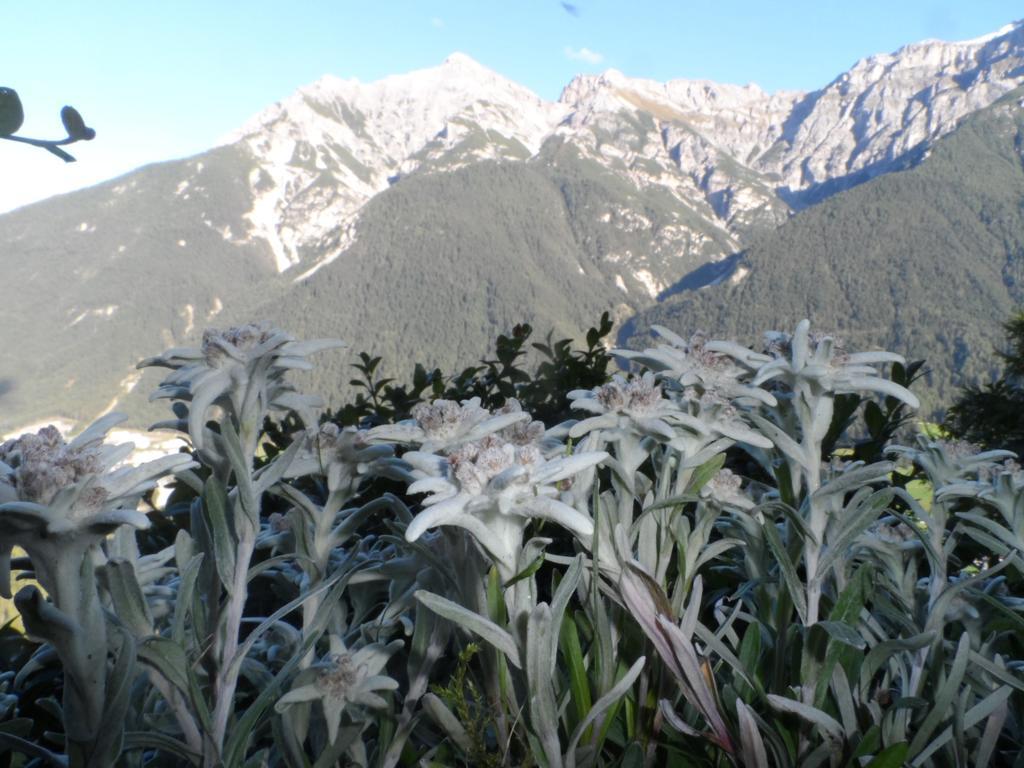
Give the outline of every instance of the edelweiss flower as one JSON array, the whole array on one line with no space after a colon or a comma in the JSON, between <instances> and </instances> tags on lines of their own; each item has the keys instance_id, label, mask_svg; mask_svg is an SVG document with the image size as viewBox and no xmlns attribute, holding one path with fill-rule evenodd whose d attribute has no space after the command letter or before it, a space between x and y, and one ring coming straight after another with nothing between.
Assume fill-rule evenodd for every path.
<instances>
[{"instance_id":1,"label":"edelweiss flower","mask_svg":"<svg viewBox=\"0 0 1024 768\"><path fill-rule=\"evenodd\" d=\"M148 519L135 508L141 495L154 487L156 479L172 471L195 465L185 454L168 455L135 467L110 468L129 455L134 448L133 444L109 445L102 442L109 428L127 418L119 414L110 414L96 422L68 443L53 426L0 444L0 519L0 547L9 552L12 546L21 546L29 555L44 587L53 588L43 581L51 567L71 551L82 553L122 525L148 528ZM0 582L0 593L10 596L6 575Z\"/></svg>"},{"instance_id":2,"label":"edelweiss flower","mask_svg":"<svg viewBox=\"0 0 1024 768\"><path fill-rule=\"evenodd\" d=\"M358 710L363 707L379 709L387 707L387 701L375 692L396 690L400 684L393 678L380 674L393 654L404 646L403 641L397 640L387 643L372 643L350 652L339 636L330 635L330 653L320 661L299 674L292 689L276 702L275 709L281 713L293 703L320 700L331 745L336 741L342 714L347 710Z\"/></svg>"},{"instance_id":3,"label":"edelweiss flower","mask_svg":"<svg viewBox=\"0 0 1024 768\"><path fill-rule=\"evenodd\" d=\"M370 444L368 432L351 427L341 429L334 423L325 423L317 429L299 433L293 438L302 442L299 451L286 470L284 477L291 478L312 474L325 474L330 493L340 492L354 496L364 479L376 475L398 480L412 480L407 471L407 464L394 457L394 446L386 444Z\"/></svg>"},{"instance_id":4,"label":"edelweiss flower","mask_svg":"<svg viewBox=\"0 0 1024 768\"><path fill-rule=\"evenodd\" d=\"M988 485L987 481L976 485L971 476L991 472L1001 460L1014 458L1016 454L1003 450L980 451L979 446L963 441L932 440L920 434L917 438L917 447L890 446L885 451L917 464L925 470L937 493L941 492L944 487L956 485L958 490L947 489L947 493L963 495L973 495ZM974 493L968 492L965 483L977 488Z\"/></svg>"},{"instance_id":5,"label":"edelweiss flower","mask_svg":"<svg viewBox=\"0 0 1024 768\"><path fill-rule=\"evenodd\" d=\"M529 414L516 409L493 414L480 406L480 397L475 397L460 404L453 401L441 399L417 405L412 412L413 418L396 424L382 425L369 430L368 439L373 442L393 442L416 445L424 452L433 453L474 441L503 430L519 422L530 421Z\"/></svg>"},{"instance_id":6,"label":"edelweiss flower","mask_svg":"<svg viewBox=\"0 0 1024 768\"><path fill-rule=\"evenodd\" d=\"M212 329L205 330L200 348L174 348L157 357L145 359L137 367L158 366L173 369L150 399L167 398L190 401L187 430L196 449L201 450L205 440L204 427L208 410L215 404L232 410L241 423L244 413L250 413L260 423L268 410L294 410L305 423L314 423L312 409L322 404L318 397L299 394L283 377L290 369L308 369L313 366L305 359L309 354L345 345L337 340L296 341L286 333L263 324L246 324L222 332Z\"/></svg>"},{"instance_id":7,"label":"edelweiss flower","mask_svg":"<svg viewBox=\"0 0 1024 768\"><path fill-rule=\"evenodd\" d=\"M550 435L542 421L530 419L527 413L527 418L520 420L501 430L499 436L511 443L520 446L533 445L540 449L545 455L549 455L552 451L560 451L564 449L563 441ZM495 415L524 413L521 405L516 398L509 398L502 407L495 411Z\"/></svg>"},{"instance_id":8,"label":"edelweiss flower","mask_svg":"<svg viewBox=\"0 0 1024 768\"><path fill-rule=\"evenodd\" d=\"M414 542L429 529L440 526L456 526L468 530L492 559L506 581L514 576L525 530L530 519L551 520L586 541L593 535L593 523L586 515L558 500L559 490L557 483L603 461L609 455L601 450L547 460L535 445L514 445L495 434L461 445L444 456L413 451L403 457L424 476L409 486L409 492L431 494L423 501L425 509L416 515L406 531L406 539Z\"/></svg>"},{"instance_id":9,"label":"edelweiss flower","mask_svg":"<svg viewBox=\"0 0 1024 768\"><path fill-rule=\"evenodd\" d=\"M794 392L804 387L813 387L814 391L838 393L874 392L897 398L913 408L919 407L919 400L909 390L887 379L881 378L875 364L890 362L904 363L904 358L898 354L882 351L847 354L832 336L810 334L808 320L801 320L792 336L777 332L766 334L770 355L760 355L752 352L745 357L745 363L753 365L761 363L752 382L753 387L780 377Z\"/></svg>"},{"instance_id":10,"label":"edelweiss flower","mask_svg":"<svg viewBox=\"0 0 1024 768\"><path fill-rule=\"evenodd\" d=\"M647 372L641 377L627 382L622 376L614 376L612 382L590 390L574 390L567 396L572 400L571 407L597 414L574 425L570 431L570 436L576 438L596 429L624 431L637 438L650 437L662 442L669 442L676 437L675 426L681 426L700 434L708 434L708 428L698 419L681 409L678 403L664 397L660 386L656 383L654 373Z\"/></svg>"},{"instance_id":11,"label":"edelweiss flower","mask_svg":"<svg viewBox=\"0 0 1024 768\"><path fill-rule=\"evenodd\" d=\"M697 331L687 341L666 328L656 325L651 329L668 343L639 352L628 350L615 350L615 354L634 360L657 374L660 380L673 382L680 389L695 388L697 397L706 395L722 401L740 398L749 398L773 407L776 403L774 396L762 389L745 384L741 379L748 375L748 370L738 365L733 358L738 355L744 357L752 351L738 345L727 342L709 341L703 332Z\"/></svg>"},{"instance_id":12,"label":"edelweiss flower","mask_svg":"<svg viewBox=\"0 0 1024 768\"><path fill-rule=\"evenodd\" d=\"M712 499L722 506L730 506L742 509L751 509L756 505L742 490L742 478L728 469L722 469L708 481L699 493L703 497Z\"/></svg>"},{"instance_id":13,"label":"edelweiss flower","mask_svg":"<svg viewBox=\"0 0 1024 768\"><path fill-rule=\"evenodd\" d=\"M768 438L752 429L744 419L746 411L721 398L717 393L709 391L697 398L689 401L694 408L694 415L702 421L710 434L723 437L730 441L742 443L768 449L773 445Z\"/></svg>"}]
</instances>

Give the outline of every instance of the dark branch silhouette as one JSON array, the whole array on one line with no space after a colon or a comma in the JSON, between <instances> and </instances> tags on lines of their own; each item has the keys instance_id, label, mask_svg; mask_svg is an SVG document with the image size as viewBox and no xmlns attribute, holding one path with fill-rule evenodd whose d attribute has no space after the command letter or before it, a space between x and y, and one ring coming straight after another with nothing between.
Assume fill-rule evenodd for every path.
<instances>
[{"instance_id":1,"label":"dark branch silhouette","mask_svg":"<svg viewBox=\"0 0 1024 768\"><path fill-rule=\"evenodd\" d=\"M67 162L74 162L75 158L60 147L80 141L92 140L96 134L95 130L87 126L78 111L70 106L64 106L61 111L61 119L67 134L65 138L57 140L47 140L14 135L21 127L24 121L24 111L18 94L11 88L0 87L0 139L19 142L43 148Z\"/></svg>"}]
</instances>

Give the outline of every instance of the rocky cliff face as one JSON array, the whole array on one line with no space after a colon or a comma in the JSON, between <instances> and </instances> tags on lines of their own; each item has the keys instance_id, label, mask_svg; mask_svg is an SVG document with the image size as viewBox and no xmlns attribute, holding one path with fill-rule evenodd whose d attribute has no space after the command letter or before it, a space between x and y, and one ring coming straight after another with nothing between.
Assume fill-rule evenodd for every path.
<instances>
[{"instance_id":1,"label":"rocky cliff face","mask_svg":"<svg viewBox=\"0 0 1024 768\"><path fill-rule=\"evenodd\" d=\"M696 253L706 261L718 260L747 244L752 233L779 225L791 213L880 174L916 164L933 141L951 131L962 117L990 104L1024 81L1024 24L1018 23L979 39L960 42L926 41L862 60L819 91L766 93L755 85L739 86L684 80L663 83L626 77L617 71L575 78L553 104L458 53L440 66L367 84L327 76L259 115L229 140L246 148L253 155L251 234L268 242L279 270L301 280L336 258L358 237L358 212L370 199L412 173L449 171L487 159L548 163L552 154L541 152L547 141L571 145L579 156L618 176L639 194L668 195L678 207L678 214L659 231L663 251ZM641 288L653 297L677 276L678 269L653 246L648 253L612 254ZM594 211L626 228L644 224L643 202L630 211Z\"/></svg>"}]
</instances>

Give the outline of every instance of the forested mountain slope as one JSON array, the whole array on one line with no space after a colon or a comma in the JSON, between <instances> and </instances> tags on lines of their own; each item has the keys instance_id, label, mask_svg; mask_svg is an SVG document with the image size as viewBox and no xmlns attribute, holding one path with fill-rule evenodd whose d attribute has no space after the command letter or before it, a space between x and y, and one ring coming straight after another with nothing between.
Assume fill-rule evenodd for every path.
<instances>
[{"instance_id":1,"label":"forested mountain slope","mask_svg":"<svg viewBox=\"0 0 1024 768\"><path fill-rule=\"evenodd\" d=\"M801 213L739 255L730 274L711 286L676 294L634 318L631 346L642 346L651 324L661 324L683 333L699 327L715 335L748 339L766 329L790 329L800 318L810 317L814 329L844 336L851 350L877 345L929 361L925 406L933 408L952 399L955 386L992 374L999 365L992 348L1002 342L1002 323L1024 297L1024 89L1019 89L964 121L954 133L938 141L924 160L913 169L887 175L843 193Z\"/></svg>"}]
</instances>

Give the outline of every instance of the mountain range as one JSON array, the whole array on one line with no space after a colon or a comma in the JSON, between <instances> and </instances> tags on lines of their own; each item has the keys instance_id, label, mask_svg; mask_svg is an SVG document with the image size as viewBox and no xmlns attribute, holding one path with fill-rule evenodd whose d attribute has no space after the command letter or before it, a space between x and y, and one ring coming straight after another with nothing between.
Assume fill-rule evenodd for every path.
<instances>
[{"instance_id":1,"label":"mountain range","mask_svg":"<svg viewBox=\"0 0 1024 768\"><path fill-rule=\"evenodd\" d=\"M333 336L384 357L388 373L402 375L417 361L449 369L476 361L496 335L522 320L558 335L577 336L606 309L614 311L622 343L644 344L639 332L658 321L685 333L699 326L713 334L742 336L771 327L789 327L806 314L818 328L846 333L854 347L881 345L930 359L925 398L932 409L947 401L957 384L987 374L1002 321L1018 302L1023 252L1024 23L1015 23L982 38L959 42L926 41L862 60L818 91L766 93L757 87L688 80L652 82L613 72L575 77L552 103L458 53L437 67L368 83L327 76L257 115L214 149L194 157L145 167L120 178L0 216L0 316L6 335L0 350L0 432L44 418L89 419L113 406L146 420L145 396L154 383L134 370L134 362L167 346L195 342L203 328L262 316L300 336ZM352 352L329 356L309 385L338 402Z\"/></svg>"}]
</instances>

